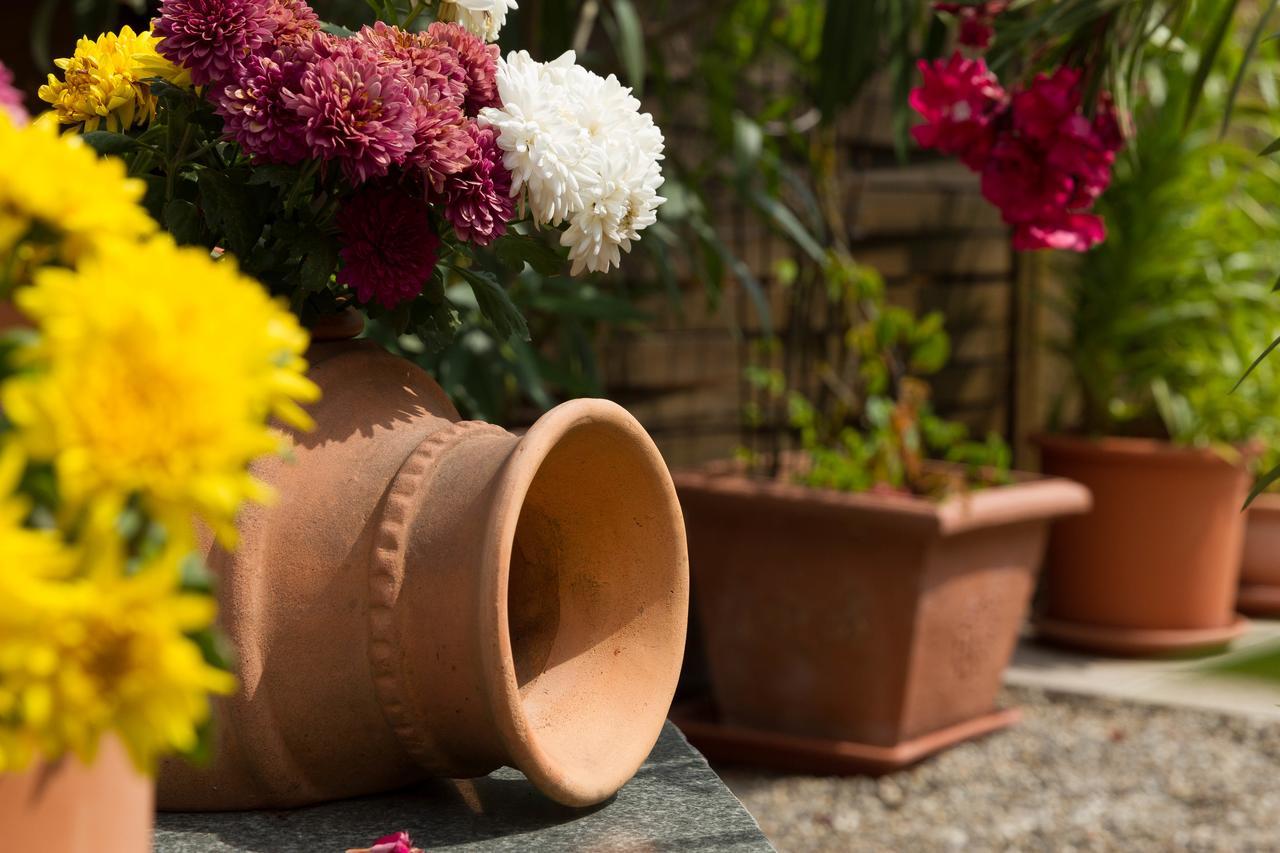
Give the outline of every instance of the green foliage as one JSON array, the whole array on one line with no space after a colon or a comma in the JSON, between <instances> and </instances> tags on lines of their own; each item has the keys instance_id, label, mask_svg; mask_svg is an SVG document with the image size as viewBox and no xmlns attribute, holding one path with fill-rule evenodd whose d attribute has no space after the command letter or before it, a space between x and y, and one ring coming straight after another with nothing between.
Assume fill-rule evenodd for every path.
<instances>
[{"instance_id":1,"label":"green foliage","mask_svg":"<svg viewBox=\"0 0 1280 853\"><path fill-rule=\"evenodd\" d=\"M1097 206L1107 221L1108 238L1071 269L1062 309L1071 329L1058 346L1072 368L1080 393L1080 428L1091 434L1131 434L1168 438L1183 445L1216 446L1224 451L1258 442L1273 447L1280 439L1280 376L1265 360L1241 383L1240 378L1280 328L1280 304L1271 291L1280 254L1280 225L1269 203L1280 183L1280 167L1253 154L1275 133L1274 63L1255 64L1247 86L1236 85L1227 72L1239 62L1240 48L1228 40L1211 74L1201 78L1204 57L1179 44L1159 62L1148 62L1141 71L1151 100L1134 116L1138 131L1119 158L1112 184ZM1240 97L1229 135L1218 137L1219 118L1231 97ZM1186 130L1169 116L1183 114L1198 96L1203 107ZM1227 3L1202 9L1205 20L1217 21Z\"/></svg>"},{"instance_id":2,"label":"green foliage","mask_svg":"<svg viewBox=\"0 0 1280 853\"><path fill-rule=\"evenodd\" d=\"M797 390L788 390L783 372L757 364L747 369L746 379L768 402L784 404L786 422L795 433L800 454L798 463L790 466L782 456L753 460L759 473L788 474L807 486L853 492L884 489L942 499L965 488L1006 482L1012 455L1003 440L993 434L984 442L970 441L965 425L938 418L930 406L928 378L946 364L950 344L938 312L919 317L904 308L887 304L882 278L873 270L833 255L825 267L825 282L835 300L852 314L846 337L849 357L841 371L823 365L824 383L832 393L819 405ZM764 358L776 354L776 340L762 348ZM748 419L758 422L762 413L756 408L748 411ZM953 464L930 464L931 459Z\"/></svg>"}]
</instances>

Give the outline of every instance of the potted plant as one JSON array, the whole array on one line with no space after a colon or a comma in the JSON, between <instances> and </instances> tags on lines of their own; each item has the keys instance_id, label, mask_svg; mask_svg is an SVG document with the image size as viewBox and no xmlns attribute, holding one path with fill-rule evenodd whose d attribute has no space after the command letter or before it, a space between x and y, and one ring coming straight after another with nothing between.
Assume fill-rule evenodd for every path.
<instances>
[{"instance_id":1,"label":"potted plant","mask_svg":"<svg viewBox=\"0 0 1280 853\"><path fill-rule=\"evenodd\" d=\"M550 411L519 439L497 428L464 420L430 375L360 334L366 318L381 326L381 339L413 337L417 349L438 350L454 338L464 309L475 308L497 340L527 341L528 327L502 281L531 268L543 274L607 273L657 219L664 140L660 130L618 78L591 74L568 52L548 63L516 51L501 59L495 43L515 0L375 3L378 21L355 32L321 21L304 0L163 0L151 30L84 39L40 93L59 123L100 151L118 153L148 188L143 202L175 240L235 261L284 300L313 332L310 377L322 392L311 436L295 436L291 464L263 463L257 474L282 494L276 505L239 516L240 550L208 546L238 673L252 688L217 703L210 765L198 770L175 764L160 774L160 807L202 809L290 806L396 788L427 775L473 776L512 763L555 800L576 806L601 802L630 778L657 740L674 689L684 643L687 577L683 530L670 478L650 438L626 411L604 401L575 400ZM349 773L356 760L375 764L367 773Z\"/></svg>"},{"instance_id":2,"label":"potted plant","mask_svg":"<svg viewBox=\"0 0 1280 853\"><path fill-rule=\"evenodd\" d=\"M851 313L848 359L825 374L834 401L820 407L785 387L779 372L758 366L751 375L786 409L799 436L799 449L678 473L676 483L686 518L695 593L716 710L687 711L676 720L712 759L745 760L812 772L888 771L963 740L1009 724L1017 715L996 708L996 694L1025 615L1051 518L1086 510L1089 494L1076 483L1008 472L1008 450L998 438L970 443L962 426L939 419L930 409L925 377L942 367L949 349L940 314L917 319L907 310L885 305L883 283L873 271L836 260L827 267L825 281Z\"/></svg>"},{"instance_id":3,"label":"potted plant","mask_svg":"<svg viewBox=\"0 0 1280 853\"><path fill-rule=\"evenodd\" d=\"M1059 420L1057 433L1040 439L1044 471L1080 480L1094 491L1094 512L1056 526L1046 573L1042 634L1113 653L1192 649L1224 643L1244 628L1233 612L1243 527L1238 508L1247 494L1246 456L1251 445L1272 438L1274 408L1265 388L1230 393L1275 317L1267 295L1266 230L1252 218L1262 208L1252 196L1268 184L1238 141L1212 142L1218 116L1230 111L1267 16L1260 17L1243 50L1236 49L1232 1L1169 9L1170 17L1152 22L1153 6L1131 6L1114 13L1106 4L1081 2L1068 24L1056 3L995 9L995 42L985 58L935 64L912 98L926 122L914 131L920 145L952 154L981 175L983 193L1013 229L1014 249L1058 248L1083 253L1064 292L1048 298L1063 307L1067 332L1058 343L1080 390L1076 424ZM1217 72L1231 61L1239 68L1232 83ZM1209 37L1183 43L1180 32L1205 31ZM1196 110L1205 99L1216 99L1219 110Z\"/></svg>"},{"instance_id":4,"label":"potted plant","mask_svg":"<svg viewBox=\"0 0 1280 853\"><path fill-rule=\"evenodd\" d=\"M1262 109L1236 109L1237 120L1225 138L1218 138L1228 81L1217 74L1205 89L1206 106L1185 128L1167 117L1185 112L1194 79L1194 58L1176 53L1145 67L1153 95L1135 115L1136 132L1118 161L1115 178L1099 204L1111 236L1067 271L1061 302L1068 331L1058 343L1080 394L1075 419L1059 418L1059 431L1039 439L1045 471L1085 482L1094 494L1094 511L1055 526L1047 563L1041 633L1051 639L1113 653L1193 651L1223 645L1241 632L1245 624L1235 613L1252 453L1275 445L1280 427L1274 370L1266 363L1242 381L1252 359L1271 339L1280 316L1271 288L1280 248L1261 203L1274 187L1275 165L1258 161L1254 152L1275 132Z\"/></svg>"},{"instance_id":5,"label":"potted plant","mask_svg":"<svg viewBox=\"0 0 1280 853\"><path fill-rule=\"evenodd\" d=\"M231 547L236 513L246 501L268 498L270 492L246 470L254 458L282 448L273 415L304 429L309 422L297 403L313 400L316 388L302 377L307 336L293 317L229 262L216 264L204 251L176 247L137 203L145 189L117 160L103 161L77 138L59 138L49 122L28 126L20 108L0 112L0 218L0 299L17 301L25 326L0 338L0 692L0 824L7 849L70 852L144 853L150 851L156 764L167 753L196 756L208 746L209 697L235 688L213 637L214 604L197 550L196 517ZM0 105L17 107L8 90L0 64Z\"/></svg>"}]
</instances>

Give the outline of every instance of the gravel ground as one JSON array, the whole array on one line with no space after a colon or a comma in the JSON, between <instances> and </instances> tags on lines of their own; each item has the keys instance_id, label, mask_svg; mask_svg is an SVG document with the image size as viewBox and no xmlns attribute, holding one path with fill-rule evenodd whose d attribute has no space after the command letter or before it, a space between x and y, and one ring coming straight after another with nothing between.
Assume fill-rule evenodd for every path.
<instances>
[{"instance_id":1,"label":"gravel ground","mask_svg":"<svg viewBox=\"0 0 1280 853\"><path fill-rule=\"evenodd\" d=\"M1024 707L1023 724L977 742L962 745L904 772L880 779L782 776L729 767L716 768L780 851L932 851L936 850L1169 851L1280 851L1280 725L1252 719L1009 687L1001 701Z\"/></svg>"}]
</instances>

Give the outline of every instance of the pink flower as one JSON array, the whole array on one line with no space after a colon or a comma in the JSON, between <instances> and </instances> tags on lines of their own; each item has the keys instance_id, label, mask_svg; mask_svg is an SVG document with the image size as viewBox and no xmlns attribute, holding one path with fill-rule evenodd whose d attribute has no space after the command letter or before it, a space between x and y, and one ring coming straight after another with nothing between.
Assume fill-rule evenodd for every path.
<instances>
[{"instance_id":1,"label":"pink flower","mask_svg":"<svg viewBox=\"0 0 1280 853\"><path fill-rule=\"evenodd\" d=\"M268 56L250 56L237 71L234 80L222 88L215 101L217 111L224 118L226 136L235 141L259 162L293 164L305 158L309 151L303 119L285 104L285 91L298 91L307 59L290 50L279 50Z\"/></svg>"},{"instance_id":2,"label":"pink flower","mask_svg":"<svg viewBox=\"0 0 1280 853\"><path fill-rule=\"evenodd\" d=\"M464 109L467 115L474 117L482 108L501 106L496 80L497 64L500 53L497 44L489 44L456 23L435 22L427 29L427 37L432 44L452 50L458 64L465 72L467 85L464 101Z\"/></svg>"},{"instance_id":3,"label":"pink flower","mask_svg":"<svg viewBox=\"0 0 1280 853\"><path fill-rule=\"evenodd\" d=\"M994 34L992 23L995 17L1002 13L1008 5L1008 0L991 0L990 2L970 4L947 2L936 2L932 5L935 11L948 13L957 17L960 22L958 40L963 45L983 50L989 46Z\"/></svg>"},{"instance_id":4,"label":"pink flower","mask_svg":"<svg viewBox=\"0 0 1280 853\"><path fill-rule=\"evenodd\" d=\"M267 0L163 0L153 27L154 33L163 39L156 49L162 56L188 69L195 85L204 85L230 78L237 65L251 55L269 47L276 24Z\"/></svg>"},{"instance_id":5,"label":"pink flower","mask_svg":"<svg viewBox=\"0 0 1280 853\"><path fill-rule=\"evenodd\" d=\"M361 303L376 302L389 309L420 294L435 269L440 241L430 222L426 203L398 188L369 185L362 189L346 201L336 217L342 245L340 252L342 264L337 276L337 282L352 288Z\"/></svg>"},{"instance_id":6,"label":"pink flower","mask_svg":"<svg viewBox=\"0 0 1280 853\"><path fill-rule=\"evenodd\" d=\"M425 184L437 193L442 191L446 177L460 172L469 166L473 141L467 132L463 106L468 89L468 74L452 49L437 43L426 33L411 33L379 22L372 27L364 27L355 38L380 57L386 68L394 70L410 87L413 121L413 147L407 159L423 171Z\"/></svg>"},{"instance_id":7,"label":"pink flower","mask_svg":"<svg viewBox=\"0 0 1280 853\"><path fill-rule=\"evenodd\" d=\"M1123 141L1110 99L1103 96L1092 122L1081 113L1081 72L1061 67L1051 75L1038 75L1028 87L1013 95L1009 119L1004 121L982 169L982 194L1000 209L1004 221L1014 227L1013 244L1019 250L1049 248L1085 251L1105 238L1105 228L1101 218L1088 212L1110 181L1116 153Z\"/></svg>"},{"instance_id":8,"label":"pink flower","mask_svg":"<svg viewBox=\"0 0 1280 853\"><path fill-rule=\"evenodd\" d=\"M273 39L276 45L301 43L309 40L311 36L320 31L320 21L314 10L303 0L268 0L267 12L272 22Z\"/></svg>"},{"instance_id":9,"label":"pink flower","mask_svg":"<svg viewBox=\"0 0 1280 853\"><path fill-rule=\"evenodd\" d=\"M407 832L402 831L379 838L372 847L348 850L347 853L423 853L419 848L411 847L412 843Z\"/></svg>"},{"instance_id":10,"label":"pink flower","mask_svg":"<svg viewBox=\"0 0 1280 853\"><path fill-rule=\"evenodd\" d=\"M510 195L511 175L503 164L503 153L497 143L496 134L492 128L481 128L470 122L466 128L473 143L470 167L445 181L444 200L444 215L453 226L459 238L485 247L505 233L507 222L514 217L514 203Z\"/></svg>"},{"instance_id":11,"label":"pink flower","mask_svg":"<svg viewBox=\"0 0 1280 853\"><path fill-rule=\"evenodd\" d=\"M22 127L28 123L29 116L24 104L23 94L13 85L13 76L11 71L0 61L0 110L15 126Z\"/></svg>"},{"instance_id":12,"label":"pink flower","mask_svg":"<svg viewBox=\"0 0 1280 853\"><path fill-rule=\"evenodd\" d=\"M920 147L958 156L969 168L980 169L993 142L994 130L993 122L1006 102L1006 94L982 59L967 59L955 52L948 61L920 62L919 66L923 79L922 84L911 91L909 98L910 106L925 119L925 123L912 128L912 135Z\"/></svg>"},{"instance_id":13,"label":"pink flower","mask_svg":"<svg viewBox=\"0 0 1280 853\"><path fill-rule=\"evenodd\" d=\"M1054 249L1081 252L1086 251L1106 238L1105 226L1101 217L1094 214L1056 211L1033 223L1021 224L1014 229L1013 248L1019 251L1028 251L1042 249Z\"/></svg>"},{"instance_id":14,"label":"pink flower","mask_svg":"<svg viewBox=\"0 0 1280 853\"><path fill-rule=\"evenodd\" d=\"M376 52L356 39L340 39L322 34L314 36L309 46L315 56L302 72L296 89L283 88L282 100L286 108L298 116L312 158L339 164L353 185L387 174L392 167L403 163L415 146L415 126L414 93L400 65L383 63Z\"/></svg>"}]
</instances>

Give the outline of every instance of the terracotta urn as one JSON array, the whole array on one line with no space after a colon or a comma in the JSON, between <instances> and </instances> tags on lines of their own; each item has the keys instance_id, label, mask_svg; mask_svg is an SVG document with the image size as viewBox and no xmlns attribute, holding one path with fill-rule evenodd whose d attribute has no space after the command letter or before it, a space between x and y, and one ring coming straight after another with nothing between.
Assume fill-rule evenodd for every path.
<instances>
[{"instance_id":1,"label":"terracotta urn","mask_svg":"<svg viewBox=\"0 0 1280 853\"><path fill-rule=\"evenodd\" d=\"M165 810L276 809L384 791L430 776L475 777L510 764L553 800L572 806L592 805L613 795L641 766L663 727L681 665L687 617L688 573L683 522L669 474L651 439L625 410L601 399L566 402L543 417L521 438L486 423L464 422L436 383L421 369L367 341L318 342L309 355L323 398L313 409L316 430L295 437L291 459L266 459L256 471L279 495L273 506L245 511L235 554L214 547L207 556L217 576L222 630L234 645L240 690L216 705L213 762L204 769L173 761L162 769L158 804Z\"/></svg>"},{"instance_id":2,"label":"terracotta urn","mask_svg":"<svg viewBox=\"0 0 1280 853\"><path fill-rule=\"evenodd\" d=\"M682 705L672 717L708 757L808 773L885 772L904 767L946 747L1013 723L1017 712L997 708L997 694L1025 618L1052 517L1085 511L1090 499L1084 487L1064 480L1020 476L1014 484L977 490L941 503L905 495L853 494L809 488L780 480L748 478L727 463L675 476L688 527L695 604L705 648L715 707Z\"/></svg>"},{"instance_id":3,"label":"terracotta urn","mask_svg":"<svg viewBox=\"0 0 1280 853\"><path fill-rule=\"evenodd\" d=\"M1246 515L1246 528L1237 608L1246 614L1273 618L1280 615L1280 494L1265 493L1258 496L1250 505Z\"/></svg>"},{"instance_id":4,"label":"terracotta urn","mask_svg":"<svg viewBox=\"0 0 1280 853\"><path fill-rule=\"evenodd\" d=\"M1141 655L1206 650L1226 644L1246 628L1234 611L1246 523L1242 508L1251 483L1245 465L1229 463L1212 450L1182 448L1160 441L1123 438L1088 439L1062 436L1040 437L1043 471L1085 483L1095 497L1091 513L1055 524L1046 565L1044 611L1037 625L1042 636L1053 641L1107 653Z\"/></svg>"},{"instance_id":5,"label":"terracotta urn","mask_svg":"<svg viewBox=\"0 0 1280 853\"><path fill-rule=\"evenodd\" d=\"M0 774L0 849L46 853L150 853L154 794L154 782L134 767L120 741L112 736L103 740L93 761L87 765L72 755L53 762L41 762L20 773Z\"/></svg>"}]
</instances>

